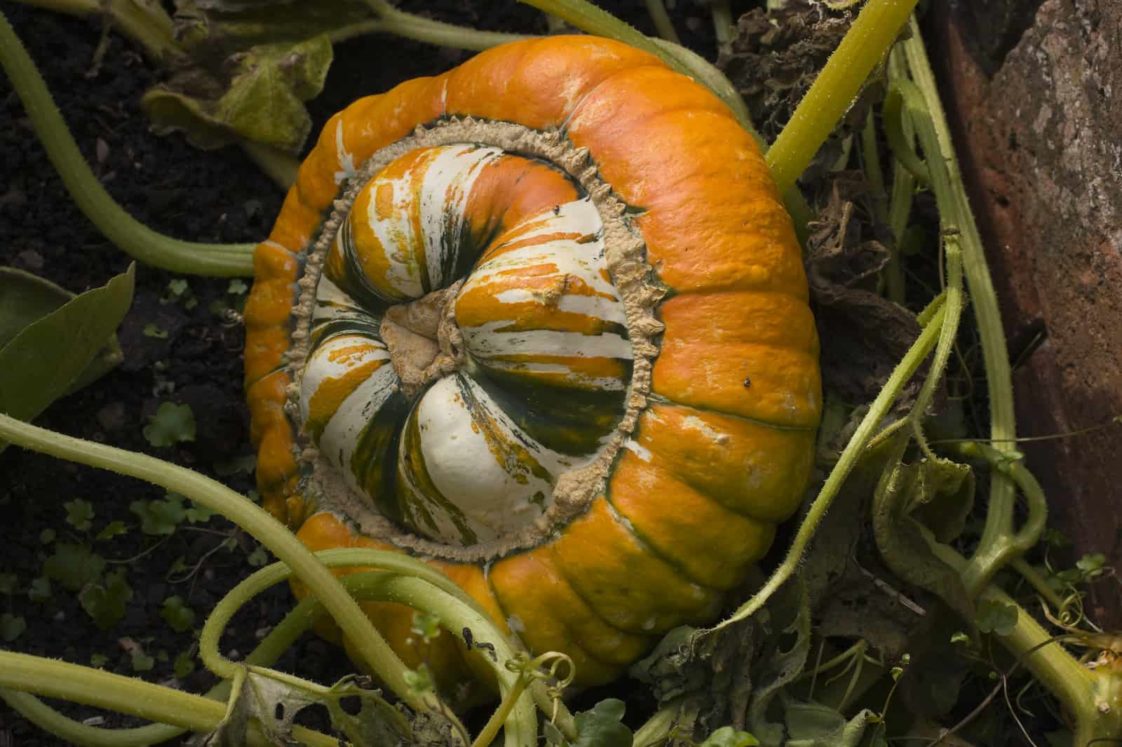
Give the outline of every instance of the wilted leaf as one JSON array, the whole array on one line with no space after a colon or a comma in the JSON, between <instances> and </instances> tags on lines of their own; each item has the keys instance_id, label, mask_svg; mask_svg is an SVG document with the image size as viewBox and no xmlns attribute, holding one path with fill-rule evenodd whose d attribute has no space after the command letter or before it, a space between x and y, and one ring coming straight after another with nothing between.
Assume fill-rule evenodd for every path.
<instances>
[{"instance_id":1,"label":"wilted leaf","mask_svg":"<svg viewBox=\"0 0 1122 747\"><path fill-rule=\"evenodd\" d=\"M247 729L251 720L258 722L267 743L274 745L299 744L291 738L293 720L299 711L315 701L311 696L289 685L253 672L247 672L240 690L231 694L233 708L228 708L227 715L214 731L206 737L204 744L208 747L241 747L247 743Z\"/></svg>"},{"instance_id":2,"label":"wilted leaf","mask_svg":"<svg viewBox=\"0 0 1122 747\"><path fill-rule=\"evenodd\" d=\"M149 90L141 101L157 132L183 131L194 145L201 148L215 148L242 138L295 153L300 150L311 128L311 119L303 103L321 92L332 57L332 46L326 34L305 40L258 45L230 57L233 70L227 79L203 78L199 69L177 76L167 84Z\"/></svg>"},{"instance_id":3,"label":"wilted leaf","mask_svg":"<svg viewBox=\"0 0 1122 747\"><path fill-rule=\"evenodd\" d=\"M866 186L861 175L847 172L832 180L828 204L809 225L811 233L807 242L807 273L822 342L823 380L849 402L870 402L919 334L920 327L913 313L880 295L877 289L881 272L889 260L889 251L881 240L888 240L873 220ZM907 389L896 405L897 410L906 409L919 386L917 382Z\"/></svg>"},{"instance_id":4,"label":"wilted leaf","mask_svg":"<svg viewBox=\"0 0 1122 747\"><path fill-rule=\"evenodd\" d=\"M0 349L0 411L21 420L31 420L57 399L79 385L85 385L105 372L122 359L113 335L131 304L134 284L134 267L130 266L128 271L111 279L105 286L88 291L57 305L56 309L24 325ZM26 304L41 311L49 293L42 285L36 290L29 290L35 283L10 272L0 276L0 316L24 305L18 298L34 298ZM5 335L13 330L13 321L5 319ZM103 353L107 346L117 352Z\"/></svg>"},{"instance_id":5,"label":"wilted leaf","mask_svg":"<svg viewBox=\"0 0 1122 747\"><path fill-rule=\"evenodd\" d=\"M811 634L810 614L806 590L800 577L788 583L773 599L777 606L768 608L781 613L768 630L769 640L761 649L761 656L753 673L755 684L748 714L748 727L764 744L782 744L784 737L784 727L768 720L768 707L774 698L803 671L809 651Z\"/></svg>"},{"instance_id":6,"label":"wilted leaf","mask_svg":"<svg viewBox=\"0 0 1122 747\"><path fill-rule=\"evenodd\" d=\"M454 737L452 724L443 714L435 713L423 714L413 713L407 714L405 707L400 704L396 707L388 703L377 690L365 689L360 683L369 678L346 677L331 687L331 697L324 699L333 727L344 734L353 745L415 745L425 747L458 743ZM345 699L358 704L357 713L348 713L355 708L344 708L341 702Z\"/></svg>"},{"instance_id":7,"label":"wilted leaf","mask_svg":"<svg viewBox=\"0 0 1122 747\"><path fill-rule=\"evenodd\" d=\"M897 452L876 490L873 505L873 525L877 546L885 562L894 573L908 582L934 593L968 620L973 619L973 605L958 574L941 553L942 546L934 532L920 521L919 517L943 510L951 517L949 521L941 522L940 534L947 536L960 530L964 504L967 512L972 501L973 483L958 466L940 459L935 462L924 459L908 466L901 463L906 439L899 437L895 439Z\"/></svg>"},{"instance_id":8,"label":"wilted leaf","mask_svg":"<svg viewBox=\"0 0 1122 747\"><path fill-rule=\"evenodd\" d=\"M726 726L718 729L709 736L699 747L754 747L760 744L758 740L751 734L747 732L737 730L730 726Z\"/></svg>"},{"instance_id":9,"label":"wilted leaf","mask_svg":"<svg viewBox=\"0 0 1122 747\"><path fill-rule=\"evenodd\" d=\"M788 747L854 747L862 741L868 721L869 711L863 710L847 721L839 712L827 707L813 703L801 703L791 702L786 705L785 710L788 738L784 744Z\"/></svg>"},{"instance_id":10,"label":"wilted leaf","mask_svg":"<svg viewBox=\"0 0 1122 747\"><path fill-rule=\"evenodd\" d=\"M181 45L193 59L202 61L226 58L230 53L264 43L295 42L330 32L372 18L370 6L361 0L318 0L314 2L293 2L289 0L175 0L175 34Z\"/></svg>"},{"instance_id":11,"label":"wilted leaf","mask_svg":"<svg viewBox=\"0 0 1122 747\"><path fill-rule=\"evenodd\" d=\"M632 743L632 731L621 722L625 712L625 704L621 700L609 698L596 703L592 709L575 715L575 719L578 731L578 737L572 747L629 747Z\"/></svg>"}]
</instances>

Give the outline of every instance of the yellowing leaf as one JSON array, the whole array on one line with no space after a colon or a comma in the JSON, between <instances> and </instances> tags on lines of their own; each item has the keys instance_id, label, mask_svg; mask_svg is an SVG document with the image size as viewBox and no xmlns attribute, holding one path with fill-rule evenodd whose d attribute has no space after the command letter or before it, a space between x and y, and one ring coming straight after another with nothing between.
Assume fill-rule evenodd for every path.
<instances>
[{"instance_id":1,"label":"yellowing leaf","mask_svg":"<svg viewBox=\"0 0 1122 747\"><path fill-rule=\"evenodd\" d=\"M200 148L214 148L243 138L294 153L299 151L311 130L311 119L303 103L321 92L333 55L330 39L323 34L302 41L261 44L229 57L235 70L226 81L206 78L200 70L193 70L147 92L141 101L157 132L183 131L191 142Z\"/></svg>"}]
</instances>

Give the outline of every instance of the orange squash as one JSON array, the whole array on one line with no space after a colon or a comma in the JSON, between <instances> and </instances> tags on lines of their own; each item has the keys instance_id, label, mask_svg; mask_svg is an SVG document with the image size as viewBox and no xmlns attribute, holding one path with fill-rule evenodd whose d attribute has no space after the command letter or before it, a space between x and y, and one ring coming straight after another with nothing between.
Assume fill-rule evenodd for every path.
<instances>
[{"instance_id":1,"label":"orange squash","mask_svg":"<svg viewBox=\"0 0 1122 747\"><path fill-rule=\"evenodd\" d=\"M256 281L246 308L246 381L263 503L314 549L343 546L394 548L428 559L455 580L532 652L563 651L573 658L581 685L611 680L673 626L711 621L724 598L769 547L777 524L794 512L807 481L821 402L817 342L798 245L756 145L716 96L644 52L600 38L558 36L497 47L438 77L409 81L382 95L361 99L329 120L288 195L272 235L256 249ZM458 639L446 634L421 651L410 636L411 610L391 604L370 604L369 612L407 663L434 662L447 682L468 676L471 666Z\"/></svg>"}]
</instances>

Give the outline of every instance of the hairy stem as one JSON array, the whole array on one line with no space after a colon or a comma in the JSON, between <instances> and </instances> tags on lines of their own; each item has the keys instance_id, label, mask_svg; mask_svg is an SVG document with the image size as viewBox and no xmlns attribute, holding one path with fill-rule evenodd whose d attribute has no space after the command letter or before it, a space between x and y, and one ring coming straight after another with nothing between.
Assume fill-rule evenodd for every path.
<instances>
[{"instance_id":1,"label":"hairy stem","mask_svg":"<svg viewBox=\"0 0 1122 747\"><path fill-rule=\"evenodd\" d=\"M781 193L792 186L853 102L868 76L884 56L909 18L917 0L869 0L796 109L790 120L767 153L767 161Z\"/></svg>"},{"instance_id":2,"label":"hairy stem","mask_svg":"<svg viewBox=\"0 0 1122 747\"><path fill-rule=\"evenodd\" d=\"M224 703L129 677L60 661L0 650L0 687L57 698L127 714L204 733L214 730L223 719L226 709ZM311 747L338 747L337 739L300 727L294 727L294 736ZM259 732L255 730L250 733L250 744L268 745ZM41 710L36 714L49 722L51 714ZM76 731L72 736L81 737Z\"/></svg>"},{"instance_id":3,"label":"hairy stem","mask_svg":"<svg viewBox=\"0 0 1122 747\"><path fill-rule=\"evenodd\" d=\"M364 0L377 16L374 20L345 27L332 35L333 41L373 32L391 33L412 40L435 45L475 51L481 51L501 44L533 38L525 35L479 30L434 20L399 10L386 0Z\"/></svg>"},{"instance_id":4,"label":"hairy stem","mask_svg":"<svg viewBox=\"0 0 1122 747\"><path fill-rule=\"evenodd\" d=\"M680 39L674 27L663 0L645 0L647 9L657 32L661 38L675 44L681 44Z\"/></svg>"},{"instance_id":5,"label":"hairy stem","mask_svg":"<svg viewBox=\"0 0 1122 747\"><path fill-rule=\"evenodd\" d=\"M925 325L920 335L897 365L858 426L806 513L785 558L760 590L729 617L707 631L714 632L738 621L749 617L762 608L773 593L795 574L805 552L830 505L861 456L879 424L886 415L906 384L915 374L931 352L940 338L945 321L946 307L942 302Z\"/></svg>"},{"instance_id":6,"label":"hairy stem","mask_svg":"<svg viewBox=\"0 0 1122 747\"><path fill-rule=\"evenodd\" d=\"M218 482L193 471L155 458L55 433L0 414L0 437L16 445L63 459L137 478L189 497L193 501L221 514L253 536L279 559L292 568L295 575L319 598L343 631L353 642L357 657L395 693L416 710L447 710L433 698L417 696L406 680L407 669L375 627L331 572L283 525L257 505Z\"/></svg>"},{"instance_id":7,"label":"hairy stem","mask_svg":"<svg viewBox=\"0 0 1122 747\"><path fill-rule=\"evenodd\" d=\"M182 54L174 38L174 23L159 3L130 0L16 0L23 4L69 15L88 16L104 14L117 29L140 45L145 52L156 62L166 64Z\"/></svg>"},{"instance_id":8,"label":"hairy stem","mask_svg":"<svg viewBox=\"0 0 1122 747\"><path fill-rule=\"evenodd\" d=\"M0 12L0 62L24 105L43 146L75 203L108 240L141 262L172 271L192 274L222 276L248 276L253 274L253 244L214 244L186 242L160 234L137 221L116 203L97 179L82 156L37 69L4 15Z\"/></svg>"},{"instance_id":9,"label":"hairy stem","mask_svg":"<svg viewBox=\"0 0 1122 747\"><path fill-rule=\"evenodd\" d=\"M274 147L253 141L245 140L240 143L242 149L264 174L282 189L287 190L295 181L300 164L297 159Z\"/></svg>"},{"instance_id":10,"label":"hairy stem","mask_svg":"<svg viewBox=\"0 0 1122 747\"><path fill-rule=\"evenodd\" d=\"M967 199L950 132L939 98L936 83L917 24L913 20L910 25L911 36L902 44L912 79L918 88L930 117L935 143L928 143L928 158L938 157L945 165L954 197L954 219L960 230L965 274L980 335L990 408L992 446L1011 458L1015 452L1016 427L1010 362L996 294L986 262L983 245ZM998 470L991 474L988 510L979 548L994 548L1013 532L1015 492L1014 484ZM988 556L970 561L975 567L971 574L974 587L979 589L1001 567Z\"/></svg>"},{"instance_id":11,"label":"hairy stem","mask_svg":"<svg viewBox=\"0 0 1122 747\"><path fill-rule=\"evenodd\" d=\"M736 27L729 0L712 0L710 5L715 37L719 52L726 51L730 46Z\"/></svg>"}]
</instances>

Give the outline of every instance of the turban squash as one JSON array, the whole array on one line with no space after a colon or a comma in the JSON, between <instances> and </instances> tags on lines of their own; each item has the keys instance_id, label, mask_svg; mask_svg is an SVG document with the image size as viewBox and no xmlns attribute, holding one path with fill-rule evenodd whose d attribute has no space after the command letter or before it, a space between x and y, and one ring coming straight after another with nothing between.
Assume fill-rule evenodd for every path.
<instances>
[{"instance_id":1,"label":"turban squash","mask_svg":"<svg viewBox=\"0 0 1122 747\"><path fill-rule=\"evenodd\" d=\"M440 76L411 80L382 95L363 98L330 119L300 170L270 237L255 250L255 282L246 309L246 381L263 503L315 550L343 546L394 548L426 559L450 576L532 652L563 651L574 659L579 685L611 680L672 626L712 620L723 597L770 546L777 523L792 514L805 488L820 411L818 344L794 232L753 140L712 93L647 54L604 38L557 36L497 47ZM410 637L411 610L373 602L367 611L407 663L429 662L445 681L465 681L478 665L450 633L424 644Z\"/></svg>"}]
</instances>

